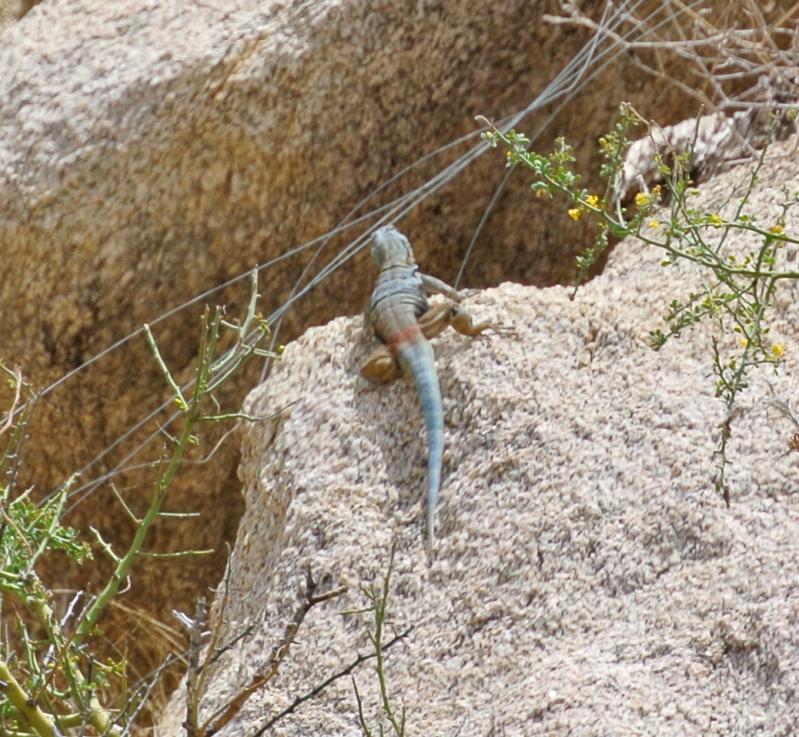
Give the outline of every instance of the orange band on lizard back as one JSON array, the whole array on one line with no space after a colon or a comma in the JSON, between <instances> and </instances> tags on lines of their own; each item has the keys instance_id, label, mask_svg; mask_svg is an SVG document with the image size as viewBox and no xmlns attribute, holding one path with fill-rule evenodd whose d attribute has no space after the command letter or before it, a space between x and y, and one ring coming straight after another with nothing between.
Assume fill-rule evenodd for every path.
<instances>
[{"instance_id":1,"label":"orange band on lizard back","mask_svg":"<svg viewBox=\"0 0 799 737\"><path fill-rule=\"evenodd\" d=\"M422 331L418 324L413 324L402 328L393 334L387 345L389 349L393 354L399 351L405 345L413 342L423 337Z\"/></svg>"}]
</instances>

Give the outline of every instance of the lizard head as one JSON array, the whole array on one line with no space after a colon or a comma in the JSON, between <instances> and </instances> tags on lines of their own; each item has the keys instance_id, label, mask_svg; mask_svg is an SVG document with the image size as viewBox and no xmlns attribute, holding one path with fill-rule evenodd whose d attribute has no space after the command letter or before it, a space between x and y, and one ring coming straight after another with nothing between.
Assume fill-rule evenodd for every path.
<instances>
[{"instance_id":1,"label":"lizard head","mask_svg":"<svg viewBox=\"0 0 799 737\"><path fill-rule=\"evenodd\" d=\"M374 262L379 270L390 266L405 265L414 265L415 261L409 240L392 225L380 227L373 235L371 251Z\"/></svg>"}]
</instances>

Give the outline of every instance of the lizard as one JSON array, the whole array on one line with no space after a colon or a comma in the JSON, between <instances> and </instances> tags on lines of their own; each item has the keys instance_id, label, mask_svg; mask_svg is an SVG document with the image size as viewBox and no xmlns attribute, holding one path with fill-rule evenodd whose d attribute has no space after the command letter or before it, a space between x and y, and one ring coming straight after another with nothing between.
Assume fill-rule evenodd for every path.
<instances>
[{"instance_id":1,"label":"lizard","mask_svg":"<svg viewBox=\"0 0 799 737\"><path fill-rule=\"evenodd\" d=\"M458 305L465 295L439 279L419 271L409 239L389 224L376 230L372 238L371 254L378 273L375 286L366 309L365 326L367 333L372 332L382 343L371 352L362 366L361 376L375 383L389 382L403 372L414 382L426 427L427 445L427 494L426 545L428 557L432 560L435 537L435 515L441 481L444 440L442 402L433 349L429 341L450 326L463 335L477 337L489 328L501 333L512 330L489 322L474 323L472 317ZM427 298L429 294L441 294L448 298L448 302L430 307Z\"/></svg>"}]
</instances>

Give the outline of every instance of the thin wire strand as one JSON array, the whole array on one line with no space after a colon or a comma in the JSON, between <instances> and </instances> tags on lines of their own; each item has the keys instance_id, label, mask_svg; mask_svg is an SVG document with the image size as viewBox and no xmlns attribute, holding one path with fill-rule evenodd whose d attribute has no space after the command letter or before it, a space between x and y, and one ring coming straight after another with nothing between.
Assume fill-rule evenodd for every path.
<instances>
[{"instance_id":1,"label":"thin wire strand","mask_svg":"<svg viewBox=\"0 0 799 737\"><path fill-rule=\"evenodd\" d=\"M362 206L414 168L462 143L480 135L478 130L437 148L393 176L360 201L334 229L257 266L258 272L317 245L317 256L332 237L374 218L379 219L336 254L307 284L297 289L299 279L289 298L267 318L270 324L278 323L293 306L332 273L348 261L364 247L375 228L386 223L396 223L427 198L450 181L490 148L488 144L482 141L418 187L388 203L349 221ZM528 114L559 98L564 98L558 108L538 128L535 135L540 135L558 111L589 81L602 71L621 53L619 42L613 42L609 48L596 52L601 40L598 31L540 94L522 109L500 120L497 125L504 131L514 127ZM70 495L75 498L72 507L78 504L102 483L125 472L127 464L131 461L161 433L160 427L140 443L109 471L73 490ZM171 402L171 397L146 415L80 469L79 473L84 474L106 456L166 409ZM202 293L154 319L151 324L155 325L180 311L247 277L248 271ZM51 391L77 372L144 332L142 327L103 351L47 388L42 394ZM644 0L636 0L630 8L629 0L625 1L608 20L607 6L602 20L609 28L621 24L624 13L637 8ZM509 171L492 198L478 225L478 235L509 176ZM458 276L459 281L476 241L476 235L470 243ZM588 66L604 57L608 58L589 75L583 76ZM180 414L175 411L161 427L168 427ZM193 385L191 380L181 389L186 390ZM627 33L631 35L639 31L637 26ZM308 272L306 268L300 278Z\"/></svg>"},{"instance_id":2,"label":"thin wire strand","mask_svg":"<svg viewBox=\"0 0 799 737\"><path fill-rule=\"evenodd\" d=\"M365 246L372 231L381 224L397 222L421 202L447 183L491 147L482 141L423 184L398 198L388 205L363 215L348 226L338 228L292 250L292 252L321 242L322 247L330 236L367 219L382 211L386 213L364 233L348 244L303 287L296 291L274 312L267 318L270 324L277 322L290 310L292 306ZM596 49L598 33L589 42L551 83L528 105L498 123L505 129L510 129L530 112L550 102L559 95L567 95L575 89L580 77L569 77L574 68L586 69ZM160 434L161 430L157 429L141 442L108 472L74 489L70 494L77 498L71 509L102 483L123 473L127 463L132 460ZM80 469L79 474L83 474L168 407L172 398L166 400L134 425ZM175 411L162 426L167 427L178 418L179 413ZM420 161L450 147L450 143L423 157ZM185 390L193 386L191 380L181 389ZM469 138L479 135L477 131L462 138ZM367 201L374 196L374 191L361 202ZM240 279L247 276L247 272L233 279ZM387 187L395 178L380 186ZM419 163L415 161L406 171ZM268 262L259 269L272 264ZM352 210L357 210L360 203Z\"/></svg>"}]
</instances>

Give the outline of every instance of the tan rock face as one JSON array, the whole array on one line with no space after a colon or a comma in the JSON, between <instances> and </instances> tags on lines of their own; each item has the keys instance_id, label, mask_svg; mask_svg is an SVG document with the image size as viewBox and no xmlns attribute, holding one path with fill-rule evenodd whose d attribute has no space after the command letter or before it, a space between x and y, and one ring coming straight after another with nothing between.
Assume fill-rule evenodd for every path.
<instances>
[{"instance_id":1,"label":"tan rock face","mask_svg":"<svg viewBox=\"0 0 799 737\"><path fill-rule=\"evenodd\" d=\"M54 0L37 7L0 36L0 354L42 389L141 326L194 296L331 228L359 201L424 154L475 130L475 113L497 118L522 108L571 59L588 35L543 24L542 13L557 11L557 2L328 2L304 4L244 0L199 4ZM139 335L41 399L26 449L24 481L46 492L82 468L81 486L119 465L141 464L158 456L157 442L131 456L140 443L158 429L151 423L96 459L166 398L164 382ZM466 272L466 283L477 286L508 279L545 285L567 278L581 231L565 231L561 209L534 207L521 180L497 205ZM428 270L451 279L487 200L504 173L496 157L485 157L420 206L403 222ZM201 512L200 522L163 522L155 532L150 549L217 548L232 536L242 509L234 473L235 453L230 446L217 453L212 464L188 469L169 505L171 510ZM670 122L694 112L671 88L653 87L629 65L608 67L550 128L584 144L577 156L587 165L596 135L609 126L619 99L631 99L644 114L668 109ZM214 581L222 565L220 553L207 559L146 565L139 571L131 601L163 614L175 605L188 609L202 582ZM289 315L286 335L360 307L371 285L366 261L360 256L330 277ZM197 308L178 312L154 330L167 360L180 378L187 378L196 343ZM131 530L107 486L83 499L72 520L97 525L108 539L123 541ZM304 262L288 259L269 271L262 287L266 314L284 301ZM432 158L369 201L374 207L425 182L451 160L451 151ZM146 504L152 476L146 471L115 478L137 511ZM257 378L257 369L219 397L231 409ZM212 302L242 304L240 284L207 298ZM321 263L342 246L341 238L328 246ZM205 436L205 452L217 438Z\"/></svg>"},{"instance_id":2,"label":"tan rock face","mask_svg":"<svg viewBox=\"0 0 799 737\"><path fill-rule=\"evenodd\" d=\"M0 0L0 34L7 27L15 23L31 10L41 0Z\"/></svg>"},{"instance_id":3,"label":"tan rock face","mask_svg":"<svg viewBox=\"0 0 799 737\"><path fill-rule=\"evenodd\" d=\"M517 337L472 341L449 333L434 341L446 417L446 445L437 560L428 568L423 548L425 448L418 404L407 381L376 389L356 374L369 346L359 344L360 321L340 318L292 343L272 379L249 395L246 410L262 416L295 401L280 422L247 428L241 472L247 509L239 530L223 642L254 622L256 632L230 652L212 679L203 706L209 714L268 658L302 587L304 564L309 564L321 582L352 585L345 599L314 611L274 686L257 695L224 734L249 734L296 697L370 649L363 624L343 611L364 605L357 586L383 576L392 539L398 544L390 605L392 626L416 628L388 657L387 674L395 706L405 705L410 734L522 735L553 734L782 734L799 720L799 635L796 628L799 540L796 453L785 452L794 427L767 407L769 397L796 397L798 361L792 351L780 375L755 372L732 426L729 509L713 489L713 452L724 410L713 392L709 330L697 328L655 353L646 340L670 301L698 287L700 275L690 266L660 267L661 252L625 240L615 250L605 272L569 301L567 290L504 284L468 300L475 314L515 325ZM281 723L281 735L357 735L356 704L349 679L343 679ZM792 188L799 174L791 144L775 151L747 208L764 225L777 220L786 184ZM776 295L771 339L789 342L795 333L799 287L788 283ZM723 212L730 193L747 180L740 167L711 181L691 203L708 212ZM370 666L355 673L370 719L376 714L377 683ZM182 706L162 726L162 735L178 735ZM792 209L785 224L785 232L799 232L799 213ZM798 249L787 245L780 258L793 264ZM752 245L740 236L735 249Z\"/></svg>"}]
</instances>

